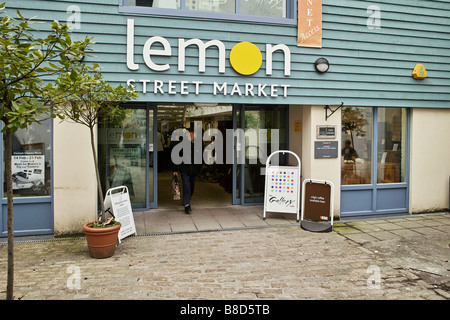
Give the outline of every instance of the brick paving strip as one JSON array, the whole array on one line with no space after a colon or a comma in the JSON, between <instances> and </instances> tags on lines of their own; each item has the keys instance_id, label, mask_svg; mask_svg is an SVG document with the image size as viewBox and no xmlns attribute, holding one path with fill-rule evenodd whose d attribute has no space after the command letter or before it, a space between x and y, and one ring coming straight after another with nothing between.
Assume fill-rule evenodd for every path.
<instances>
[{"instance_id":1,"label":"brick paving strip","mask_svg":"<svg viewBox=\"0 0 450 320\"><path fill-rule=\"evenodd\" d=\"M111 258L99 260L90 258L84 238L69 238L38 241L18 242L15 246L15 299L31 300L116 299L188 300L195 299L234 300L274 299L281 300L320 299L395 299L418 299L437 300L450 299L450 214L430 214L397 219L386 219L346 222L336 222L333 231L329 233L314 233L303 230L297 225L275 226L261 228L136 236L124 239ZM0 245L0 300L5 298L7 266L7 245Z\"/></svg>"}]
</instances>

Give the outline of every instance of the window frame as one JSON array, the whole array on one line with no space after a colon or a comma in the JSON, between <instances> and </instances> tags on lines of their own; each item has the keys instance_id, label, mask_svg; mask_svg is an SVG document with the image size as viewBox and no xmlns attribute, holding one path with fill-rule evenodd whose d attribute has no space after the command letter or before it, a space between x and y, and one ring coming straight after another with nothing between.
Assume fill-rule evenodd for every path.
<instances>
[{"instance_id":1,"label":"window frame","mask_svg":"<svg viewBox=\"0 0 450 320\"><path fill-rule=\"evenodd\" d=\"M127 5L127 0L119 0L119 13L130 14L156 15L165 16L184 17L193 18L210 19L227 20L241 22L251 22L276 24L293 25L297 25L297 1L293 0L286 0L287 4L286 13L287 17L283 18L266 16L246 15L238 13L226 13L214 12L191 10L187 10L185 4L185 0L180 0L181 9L171 9L161 8L145 7L131 6ZM236 10L239 11L240 0L236 0Z\"/></svg>"}]
</instances>

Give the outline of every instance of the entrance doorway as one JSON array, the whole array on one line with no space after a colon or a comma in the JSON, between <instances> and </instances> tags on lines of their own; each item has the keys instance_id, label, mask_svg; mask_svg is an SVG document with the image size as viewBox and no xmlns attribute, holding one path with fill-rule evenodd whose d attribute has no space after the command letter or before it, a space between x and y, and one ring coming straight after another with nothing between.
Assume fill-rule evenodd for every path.
<instances>
[{"instance_id":1,"label":"entrance doorway","mask_svg":"<svg viewBox=\"0 0 450 320\"><path fill-rule=\"evenodd\" d=\"M172 200L171 187L170 153L174 143L170 138L173 131L179 128L194 127L194 123L200 123L204 134L203 139L203 149L211 142L211 138L207 136L207 129L216 129L220 131L223 140L222 157L222 163L204 164L202 170L197 179L193 200L201 206L215 206L235 204L246 205L262 204L264 200L265 168L265 163L270 153L276 150L287 148L288 128L287 114L288 108L284 106L267 105L263 106L251 105L224 105L195 104L191 105L158 105L158 128L164 136L165 147L163 152L158 152L158 159L162 169L158 173L158 208L168 206L179 205ZM280 165L285 165L288 161L287 156L280 155L278 159Z\"/></svg>"},{"instance_id":2,"label":"entrance doorway","mask_svg":"<svg viewBox=\"0 0 450 320\"><path fill-rule=\"evenodd\" d=\"M216 129L222 136L222 161L209 164L204 164L196 182L193 200L196 206L225 206L233 204L250 205L264 203L264 184L265 162L272 151L288 148L288 106L260 105L237 105L193 103L183 104L132 103L125 106L127 111L123 119L113 122L103 121L99 123L99 164L103 190L123 185L128 186L133 210L147 210L153 208L171 208L180 206L180 201L173 201L171 183L172 175L171 156L172 148L178 141L171 141L172 133L176 129L193 127L196 123L201 125L204 148L217 138L206 136L209 129ZM288 159L280 156L280 165L287 163Z\"/></svg>"},{"instance_id":3,"label":"entrance doorway","mask_svg":"<svg viewBox=\"0 0 450 320\"><path fill-rule=\"evenodd\" d=\"M207 136L208 129L218 129L224 139L223 144L227 145L226 136L226 130L233 130L233 105L199 104L169 104L171 105L158 104L157 109L157 149L158 173L157 186L158 184L157 200L158 208L180 207L180 201L174 201L172 195L172 167L171 154L173 146L179 142L171 140L172 134L176 129L193 128L195 123L201 125L201 131L203 135L203 149L211 142L211 137ZM198 207L226 206L232 204L232 165L224 162L219 164L215 163L203 166L196 180L193 198L193 206ZM224 158L226 157L226 148L223 148Z\"/></svg>"}]
</instances>

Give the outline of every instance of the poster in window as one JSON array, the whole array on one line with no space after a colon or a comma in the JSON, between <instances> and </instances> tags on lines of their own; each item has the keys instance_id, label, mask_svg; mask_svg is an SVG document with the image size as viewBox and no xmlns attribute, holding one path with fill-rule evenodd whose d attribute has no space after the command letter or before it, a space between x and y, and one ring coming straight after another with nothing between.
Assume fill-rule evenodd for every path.
<instances>
[{"instance_id":1,"label":"poster in window","mask_svg":"<svg viewBox=\"0 0 450 320\"><path fill-rule=\"evenodd\" d=\"M45 187L45 156L41 152L31 151L24 151L20 152L15 152L12 156L12 168L13 186L13 190L30 189L39 189Z\"/></svg>"}]
</instances>

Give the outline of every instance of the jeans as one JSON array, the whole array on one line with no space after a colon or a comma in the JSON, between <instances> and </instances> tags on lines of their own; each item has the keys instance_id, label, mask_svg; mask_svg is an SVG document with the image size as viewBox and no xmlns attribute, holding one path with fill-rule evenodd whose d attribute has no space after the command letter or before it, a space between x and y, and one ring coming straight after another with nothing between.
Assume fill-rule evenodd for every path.
<instances>
[{"instance_id":1,"label":"jeans","mask_svg":"<svg viewBox=\"0 0 450 320\"><path fill-rule=\"evenodd\" d=\"M192 176L182 172L181 173L182 184L183 190L182 205L187 206L185 205L190 205L190 201L193 194L194 189L194 185L196 177L197 176Z\"/></svg>"}]
</instances>

